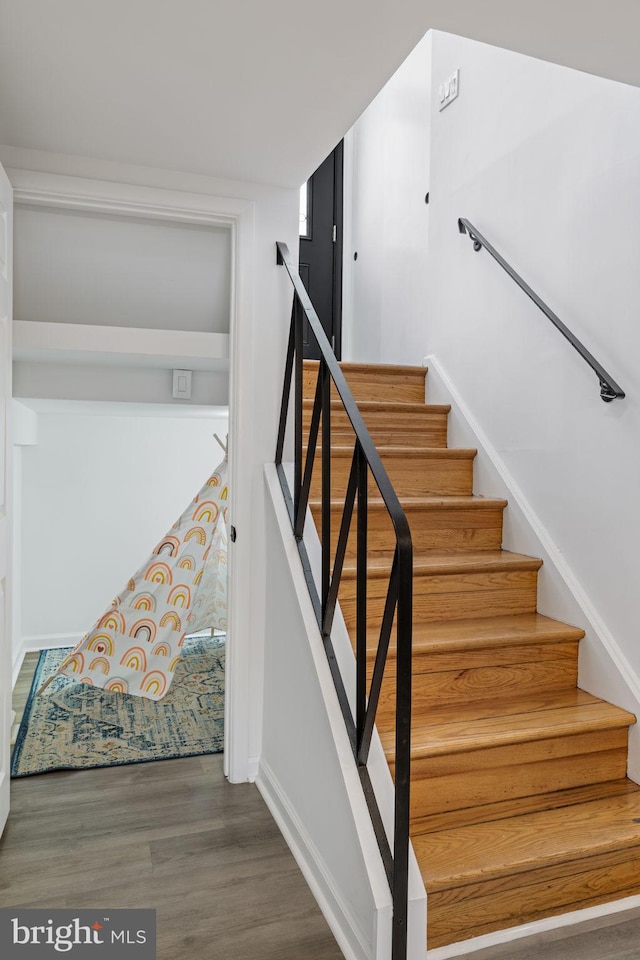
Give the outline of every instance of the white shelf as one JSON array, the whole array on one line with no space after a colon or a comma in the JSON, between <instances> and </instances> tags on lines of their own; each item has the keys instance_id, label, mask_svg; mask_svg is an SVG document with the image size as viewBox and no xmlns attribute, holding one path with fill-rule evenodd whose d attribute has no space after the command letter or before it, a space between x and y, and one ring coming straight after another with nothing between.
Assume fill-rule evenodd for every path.
<instances>
[{"instance_id":1,"label":"white shelf","mask_svg":"<svg viewBox=\"0 0 640 960\"><path fill-rule=\"evenodd\" d=\"M229 334L109 326L85 324L30 321L13 321L13 358L19 361L65 363L85 363L98 365L179 368L198 370L223 371L229 368Z\"/></svg>"}]
</instances>

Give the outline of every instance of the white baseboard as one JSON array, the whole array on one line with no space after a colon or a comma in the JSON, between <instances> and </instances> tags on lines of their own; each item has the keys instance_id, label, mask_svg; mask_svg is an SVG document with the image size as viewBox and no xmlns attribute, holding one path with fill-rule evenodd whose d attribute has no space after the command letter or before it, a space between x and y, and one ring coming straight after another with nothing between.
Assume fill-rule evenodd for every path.
<instances>
[{"instance_id":1,"label":"white baseboard","mask_svg":"<svg viewBox=\"0 0 640 960\"><path fill-rule=\"evenodd\" d=\"M249 782L255 782L259 775L260 757L256 756L249 756L247 764L247 778Z\"/></svg>"},{"instance_id":2,"label":"white baseboard","mask_svg":"<svg viewBox=\"0 0 640 960\"><path fill-rule=\"evenodd\" d=\"M18 651L17 656L13 663L12 670L12 689L15 687L24 659L26 651L25 652L21 647Z\"/></svg>"},{"instance_id":3,"label":"white baseboard","mask_svg":"<svg viewBox=\"0 0 640 960\"><path fill-rule=\"evenodd\" d=\"M351 913L348 905L341 897L327 867L284 792L268 763L263 758L255 783L284 837L346 960L370 960L370 954L364 937Z\"/></svg>"},{"instance_id":4,"label":"white baseboard","mask_svg":"<svg viewBox=\"0 0 640 960\"><path fill-rule=\"evenodd\" d=\"M66 633L64 634L36 635L24 636L21 641L20 648L23 653L32 652L51 648L68 647L75 647L78 642L82 639L85 633L76 633L70 634Z\"/></svg>"},{"instance_id":5,"label":"white baseboard","mask_svg":"<svg viewBox=\"0 0 640 960\"><path fill-rule=\"evenodd\" d=\"M57 634L24 636L21 640L16 657L13 663L12 672L12 684L15 686L26 654L53 648L75 647L78 642L82 639L85 633L75 633L73 634Z\"/></svg>"},{"instance_id":6,"label":"white baseboard","mask_svg":"<svg viewBox=\"0 0 640 960\"><path fill-rule=\"evenodd\" d=\"M581 932L579 926L584 923L640 907L640 896L636 895L620 900L567 913L499 931L427 951L427 960L452 960L484 949L534 936L545 932L570 926L578 927L571 933L577 936ZM523 949L526 944L519 944Z\"/></svg>"}]
</instances>

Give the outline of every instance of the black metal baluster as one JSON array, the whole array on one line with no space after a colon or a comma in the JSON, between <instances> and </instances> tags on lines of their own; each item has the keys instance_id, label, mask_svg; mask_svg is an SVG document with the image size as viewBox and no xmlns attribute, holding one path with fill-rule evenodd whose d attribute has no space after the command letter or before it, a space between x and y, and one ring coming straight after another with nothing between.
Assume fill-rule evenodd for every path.
<instances>
[{"instance_id":1,"label":"black metal baluster","mask_svg":"<svg viewBox=\"0 0 640 960\"><path fill-rule=\"evenodd\" d=\"M358 752L358 760L362 765L367 762L383 678L395 613L398 593L398 552L396 548L392 565L375 662L369 691L369 695L364 726Z\"/></svg>"},{"instance_id":2,"label":"black metal baluster","mask_svg":"<svg viewBox=\"0 0 640 960\"><path fill-rule=\"evenodd\" d=\"M303 399L303 343L302 312L297 302L294 298L295 328L295 439L294 462L294 522L296 531L300 521L300 500L302 484L302 419L303 409L302 405ZM302 534L296 533L296 539L300 541Z\"/></svg>"},{"instance_id":3,"label":"black metal baluster","mask_svg":"<svg viewBox=\"0 0 640 960\"><path fill-rule=\"evenodd\" d=\"M308 440L304 474L300 498L298 517L294 532L296 538L301 539L304 531L305 520L313 471L321 413L322 397L322 382L321 371L319 371L317 382Z\"/></svg>"},{"instance_id":4,"label":"black metal baluster","mask_svg":"<svg viewBox=\"0 0 640 960\"><path fill-rule=\"evenodd\" d=\"M357 555L356 578L356 716L357 740L359 749L363 733L366 713L367 626L367 535L368 507L367 498L368 476L368 465L360 444L358 444L358 497L357 520Z\"/></svg>"},{"instance_id":5,"label":"black metal baluster","mask_svg":"<svg viewBox=\"0 0 640 960\"><path fill-rule=\"evenodd\" d=\"M324 615L322 633L328 636L331 632L346 550L351 524L357 488L358 466L358 446L356 442L354 449L351 468L348 482L333 568L326 609Z\"/></svg>"},{"instance_id":6,"label":"black metal baluster","mask_svg":"<svg viewBox=\"0 0 640 960\"><path fill-rule=\"evenodd\" d=\"M322 379L322 498L321 521L322 557L321 584L323 622L326 616L330 585L331 553L331 380L326 362L320 361L320 375Z\"/></svg>"},{"instance_id":7,"label":"black metal baluster","mask_svg":"<svg viewBox=\"0 0 640 960\"><path fill-rule=\"evenodd\" d=\"M397 626L395 766L395 778L396 798L394 832L394 873L392 894L394 906L392 945L392 959L404 960L406 956L407 932L410 800L411 712L412 668L412 548L410 538L408 543L398 543L398 603Z\"/></svg>"}]
</instances>

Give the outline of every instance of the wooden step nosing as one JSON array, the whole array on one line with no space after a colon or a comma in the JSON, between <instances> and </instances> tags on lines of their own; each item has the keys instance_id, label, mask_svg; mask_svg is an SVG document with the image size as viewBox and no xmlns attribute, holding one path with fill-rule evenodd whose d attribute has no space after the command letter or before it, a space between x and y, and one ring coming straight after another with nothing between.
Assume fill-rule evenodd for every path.
<instances>
[{"instance_id":1,"label":"wooden step nosing","mask_svg":"<svg viewBox=\"0 0 640 960\"><path fill-rule=\"evenodd\" d=\"M501 878L556 866L563 863L579 862L603 854L621 852L640 848L640 833L637 838L613 839L606 841L592 841L592 846L588 849L581 848L574 851L560 850L536 857L532 854L530 858L511 861L506 863L472 871L460 872L449 877L433 880L428 879L428 866L421 870L427 893L461 888L467 885L502 879Z\"/></svg>"},{"instance_id":2,"label":"wooden step nosing","mask_svg":"<svg viewBox=\"0 0 640 960\"><path fill-rule=\"evenodd\" d=\"M491 749L495 747L512 746L538 741L544 741L605 731L611 731L631 726L636 722L636 718L620 708L616 708L616 713L602 718L594 717L587 719L562 723L556 722L547 726L537 726L526 729L517 729L518 714L510 715L514 725L509 730L495 731L481 735L473 741L452 738L448 740L443 739L435 743L412 747L411 754L412 761L456 754L469 753ZM385 753L393 764L394 748L385 748ZM428 723L419 726L428 728Z\"/></svg>"},{"instance_id":3,"label":"wooden step nosing","mask_svg":"<svg viewBox=\"0 0 640 960\"><path fill-rule=\"evenodd\" d=\"M477 455L477 449L471 448L425 447L419 447L396 445L378 445L376 449L380 456L394 459L399 458L410 460L428 460L433 459L456 460L473 460ZM354 445L331 444L331 456L337 458L353 458ZM316 448L318 452L323 448L319 442ZM307 450L307 445L303 443L303 450Z\"/></svg>"},{"instance_id":4,"label":"wooden step nosing","mask_svg":"<svg viewBox=\"0 0 640 960\"><path fill-rule=\"evenodd\" d=\"M429 368L415 365L399 364L388 364L372 363L352 361L340 361L339 365L342 371L359 372L364 372L379 371L383 373L389 372L415 376L417 378L422 378L426 376ZM305 360L303 366L314 369L319 366L319 361L315 360Z\"/></svg>"},{"instance_id":5,"label":"wooden step nosing","mask_svg":"<svg viewBox=\"0 0 640 960\"><path fill-rule=\"evenodd\" d=\"M437 641L431 643L427 640L414 640L412 647L413 658L435 656L442 654L453 654L490 649L503 649L513 647L524 647L528 646L576 643L583 639L585 632L571 627L572 632L567 631L565 635L556 634L543 636L536 636L532 634L528 636L519 635L511 637L467 638L459 640ZM373 639L366 655L375 658L378 639L374 633ZM397 650L395 643L388 646L388 659L395 659Z\"/></svg>"},{"instance_id":6,"label":"wooden step nosing","mask_svg":"<svg viewBox=\"0 0 640 960\"><path fill-rule=\"evenodd\" d=\"M491 509L504 509L508 504L508 500L497 498L486 498L470 496L452 496L450 497L399 498L405 512L433 512L452 510L457 511ZM381 498L368 497L368 506L369 510L388 512L388 508ZM344 500L333 499L330 504L331 510L341 512L344 508ZM321 508L321 499L309 499L310 508Z\"/></svg>"},{"instance_id":7,"label":"wooden step nosing","mask_svg":"<svg viewBox=\"0 0 640 960\"><path fill-rule=\"evenodd\" d=\"M371 413L382 412L397 413L405 415L421 417L432 414L439 415L444 415L449 413L451 409L451 404L430 404L417 401L385 400L358 400L356 404L361 413L367 412ZM332 412L344 410L344 405L340 399L331 401ZM315 398L303 398L303 408L311 410L315 402Z\"/></svg>"},{"instance_id":8,"label":"wooden step nosing","mask_svg":"<svg viewBox=\"0 0 640 960\"><path fill-rule=\"evenodd\" d=\"M488 562L476 558L480 551L467 555L462 554L450 554L458 558L455 563L426 560L419 557L414 560L413 569L414 579L418 576L451 576L482 573L499 573L537 571L543 566L543 561L537 558L527 558L509 559L508 551L506 558L495 558ZM373 579L389 578L391 570L391 564L368 565L367 572L368 578ZM344 564L342 578L351 580L356 578L357 567L354 563Z\"/></svg>"}]
</instances>

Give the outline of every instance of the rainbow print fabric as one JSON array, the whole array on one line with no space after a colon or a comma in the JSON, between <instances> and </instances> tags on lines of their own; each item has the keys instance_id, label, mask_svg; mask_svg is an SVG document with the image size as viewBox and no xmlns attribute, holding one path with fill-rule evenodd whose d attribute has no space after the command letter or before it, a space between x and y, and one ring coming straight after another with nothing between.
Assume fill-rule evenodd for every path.
<instances>
[{"instance_id":1,"label":"rainbow print fabric","mask_svg":"<svg viewBox=\"0 0 640 960\"><path fill-rule=\"evenodd\" d=\"M225 458L186 510L156 547L148 560L129 581L110 607L63 662L57 672L79 681L115 692L137 695L156 701L161 699L169 690L186 635L210 628L226 629L227 601L227 539L228 465Z\"/></svg>"}]
</instances>

